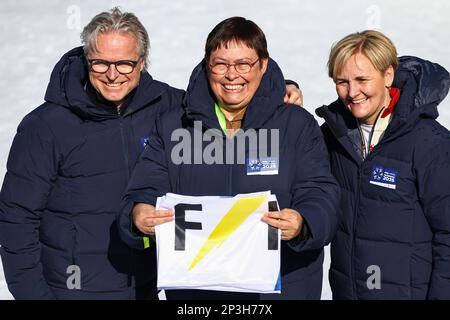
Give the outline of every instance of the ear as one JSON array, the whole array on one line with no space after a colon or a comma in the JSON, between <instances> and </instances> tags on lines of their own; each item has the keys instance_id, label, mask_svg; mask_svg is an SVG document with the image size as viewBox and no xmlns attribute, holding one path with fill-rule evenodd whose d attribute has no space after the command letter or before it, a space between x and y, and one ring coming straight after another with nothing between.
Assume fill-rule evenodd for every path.
<instances>
[{"instance_id":1,"label":"ear","mask_svg":"<svg viewBox=\"0 0 450 320\"><path fill-rule=\"evenodd\" d=\"M145 63L144 59L141 59L139 63L139 71L142 72L143 68L144 70Z\"/></svg>"},{"instance_id":2,"label":"ear","mask_svg":"<svg viewBox=\"0 0 450 320\"><path fill-rule=\"evenodd\" d=\"M263 75L266 72L268 64L268 58L264 58L266 59L262 59L262 65L261 70Z\"/></svg>"},{"instance_id":3,"label":"ear","mask_svg":"<svg viewBox=\"0 0 450 320\"><path fill-rule=\"evenodd\" d=\"M388 67L388 68L385 72L384 76L385 80L385 86L387 87L391 87L394 79L394 70L392 66L392 65Z\"/></svg>"}]
</instances>

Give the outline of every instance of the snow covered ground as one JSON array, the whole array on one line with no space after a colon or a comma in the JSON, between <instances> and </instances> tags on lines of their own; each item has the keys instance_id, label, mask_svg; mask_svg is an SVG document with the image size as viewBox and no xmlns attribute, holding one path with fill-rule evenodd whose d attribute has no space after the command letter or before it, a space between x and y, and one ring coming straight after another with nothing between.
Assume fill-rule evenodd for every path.
<instances>
[{"instance_id":1,"label":"snow covered ground","mask_svg":"<svg viewBox=\"0 0 450 320\"><path fill-rule=\"evenodd\" d=\"M439 63L450 70L450 2L446 0L421 1L417 0L344 0L340 1L312 0L272 0L188 0L115 1L107 0L88 1L76 0L46 0L34 1L2 0L0 11L0 38L2 42L0 49L0 95L3 107L0 117L0 183L3 179L9 149L18 124L27 113L43 102L43 97L52 68L61 55L73 47L79 45L79 34L82 28L94 15L119 4L124 10L136 13L149 31L151 42L151 66L149 71L155 78L180 88L185 88L191 71L202 57L204 44L207 34L219 22L228 17L238 15L251 19L263 29L268 40L270 55L279 63L287 78L298 81L304 93L306 107L311 113L317 107L330 102L336 98L332 81L327 77L326 66L327 57L332 43L350 33L367 29L377 29L387 34L397 46L399 55L415 55ZM440 122L450 129L450 100L448 97L440 106ZM328 255L325 262L323 299L331 299L331 294L327 279L329 260ZM11 299L3 278L2 268L0 263L0 299Z\"/></svg>"}]
</instances>

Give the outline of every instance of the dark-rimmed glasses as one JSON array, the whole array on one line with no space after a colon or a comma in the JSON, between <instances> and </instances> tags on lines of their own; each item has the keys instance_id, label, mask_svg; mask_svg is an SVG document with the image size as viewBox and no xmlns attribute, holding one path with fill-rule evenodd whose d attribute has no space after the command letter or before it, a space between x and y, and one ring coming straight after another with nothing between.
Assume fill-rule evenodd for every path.
<instances>
[{"instance_id":1,"label":"dark-rimmed glasses","mask_svg":"<svg viewBox=\"0 0 450 320\"><path fill-rule=\"evenodd\" d=\"M88 60L90 67L90 69L94 72L103 74L107 72L112 64L113 65L114 65L116 69L119 73L124 75L132 73L137 64L138 64L139 60L126 60L112 61L108 61L100 59L90 59Z\"/></svg>"},{"instance_id":2,"label":"dark-rimmed glasses","mask_svg":"<svg viewBox=\"0 0 450 320\"><path fill-rule=\"evenodd\" d=\"M234 67L236 72L240 74L246 74L250 72L252 68L259 60L259 57L256 61L252 62L244 62L230 63L218 62L214 64L209 64L211 72L215 74L222 75L226 74L231 66L233 66Z\"/></svg>"}]
</instances>

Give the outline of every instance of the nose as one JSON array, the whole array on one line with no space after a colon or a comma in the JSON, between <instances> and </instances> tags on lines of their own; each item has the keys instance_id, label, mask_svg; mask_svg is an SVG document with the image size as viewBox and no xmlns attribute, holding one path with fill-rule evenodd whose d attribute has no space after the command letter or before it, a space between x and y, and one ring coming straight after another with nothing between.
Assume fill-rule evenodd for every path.
<instances>
[{"instance_id":1,"label":"nose","mask_svg":"<svg viewBox=\"0 0 450 320\"><path fill-rule=\"evenodd\" d=\"M239 74L237 73L234 65L231 66L230 65L225 75L227 79L232 80L233 80L239 77Z\"/></svg>"},{"instance_id":2,"label":"nose","mask_svg":"<svg viewBox=\"0 0 450 320\"><path fill-rule=\"evenodd\" d=\"M108 80L113 81L118 78L117 77L121 74L117 71L115 64L111 64L106 74Z\"/></svg>"},{"instance_id":3,"label":"nose","mask_svg":"<svg viewBox=\"0 0 450 320\"><path fill-rule=\"evenodd\" d=\"M350 98L354 98L357 97L360 92L360 88L358 83L356 82L350 82L348 85L348 96L349 94Z\"/></svg>"}]
</instances>

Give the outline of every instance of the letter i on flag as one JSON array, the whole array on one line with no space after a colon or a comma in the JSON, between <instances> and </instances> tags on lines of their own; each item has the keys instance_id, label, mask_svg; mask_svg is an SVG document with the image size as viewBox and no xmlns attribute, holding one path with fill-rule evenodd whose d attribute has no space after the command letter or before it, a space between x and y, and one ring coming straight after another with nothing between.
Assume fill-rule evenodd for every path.
<instances>
[{"instance_id":1,"label":"letter i on flag","mask_svg":"<svg viewBox=\"0 0 450 320\"><path fill-rule=\"evenodd\" d=\"M158 198L157 209L169 209L175 211L175 220L157 226L156 231L158 266L158 289L201 289L242 292L269 293L281 293L281 285L279 280L280 266L280 236L279 231L269 226L260 220L263 214L269 210L269 203L276 203L276 197L268 192L244 194L233 197L216 197L212 196L194 197L171 194Z\"/></svg>"}]
</instances>

